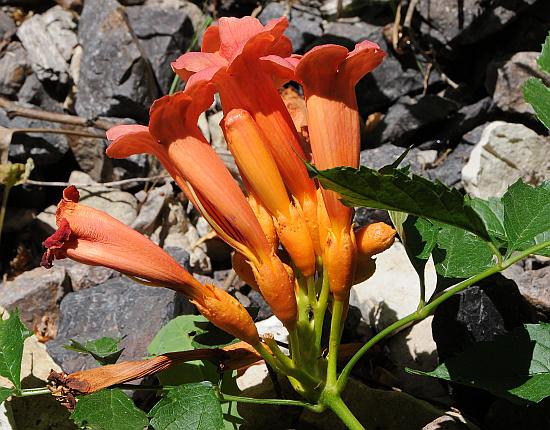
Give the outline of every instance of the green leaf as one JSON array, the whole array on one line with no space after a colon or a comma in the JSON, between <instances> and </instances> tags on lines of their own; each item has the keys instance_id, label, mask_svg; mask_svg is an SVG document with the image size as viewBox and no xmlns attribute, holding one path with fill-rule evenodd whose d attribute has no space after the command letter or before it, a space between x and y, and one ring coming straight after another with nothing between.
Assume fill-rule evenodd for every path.
<instances>
[{"instance_id":1,"label":"green leaf","mask_svg":"<svg viewBox=\"0 0 550 430\"><path fill-rule=\"evenodd\" d=\"M541 54L537 60L537 63L541 70L547 73L548 74L550 74L550 32L546 39L544 44L542 45L542 49Z\"/></svg>"},{"instance_id":2,"label":"green leaf","mask_svg":"<svg viewBox=\"0 0 550 430\"><path fill-rule=\"evenodd\" d=\"M23 356L23 347L25 339L33 334L20 322L18 310L12 311L9 318L5 320L0 319L0 375L10 380L19 391L21 389L20 376L22 356Z\"/></svg>"},{"instance_id":3,"label":"green leaf","mask_svg":"<svg viewBox=\"0 0 550 430\"><path fill-rule=\"evenodd\" d=\"M87 341L83 344L71 339L71 344L64 346L65 349L75 351L84 354L88 354L93 356L99 364L103 365L114 364L118 360L124 349L119 349L118 345L122 341L122 337L117 339L109 337L103 337L99 339L91 341Z\"/></svg>"},{"instance_id":4,"label":"green leaf","mask_svg":"<svg viewBox=\"0 0 550 430\"><path fill-rule=\"evenodd\" d=\"M344 205L353 206L358 206L405 212L420 217L431 219L467 230L485 239L489 239L485 226L479 216L469 205L469 198L462 195L458 190L449 188L438 181L433 182L425 178L415 175L409 176L404 169L386 169L383 173L363 166L358 169L347 167L341 167L320 171L308 164L309 173L318 179L323 187L338 192L343 198Z\"/></svg>"},{"instance_id":5,"label":"green leaf","mask_svg":"<svg viewBox=\"0 0 550 430\"><path fill-rule=\"evenodd\" d=\"M434 260L437 273L446 278L466 278L473 276L494 265L494 254L484 241L477 236L464 230L455 227L444 225L439 230L437 237L437 247L433 252Z\"/></svg>"},{"instance_id":6,"label":"green leaf","mask_svg":"<svg viewBox=\"0 0 550 430\"><path fill-rule=\"evenodd\" d=\"M168 391L165 397L154 406L149 413L151 420L150 424L156 430L177 430L181 429L192 430L220 430L224 427L222 411L220 403L216 395L212 384L206 382L182 385Z\"/></svg>"},{"instance_id":7,"label":"green leaf","mask_svg":"<svg viewBox=\"0 0 550 430\"><path fill-rule=\"evenodd\" d=\"M13 394L13 389L10 388L0 387L0 405Z\"/></svg>"},{"instance_id":8,"label":"green leaf","mask_svg":"<svg viewBox=\"0 0 550 430\"><path fill-rule=\"evenodd\" d=\"M529 77L523 85L523 94L526 101L531 104L535 112L540 120L546 127L550 129L550 88L545 86L541 79L533 77Z\"/></svg>"},{"instance_id":9,"label":"green leaf","mask_svg":"<svg viewBox=\"0 0 550 430\"><path fill-rule=\"evenodd\" d=\"M550 89L538 78L532 77L527 80L523 86L523 92L525 100L532 105L538 117L545 126L550 129ZM541 55L537 58L537 64L543 72L550 74L550 32L542 47Z\"/></svg>"},{"instance_id":10,"label":"green leaf","mask_svg":"<svg viewBox=\"0 0 550 430\"><path fill-rule=\"evenodd\" d=\"M550 188L544 184L537 187L533 187L526 184L520 179L509 187L507 191L502 198L502 202L504 206L504 217L503 224L506 232L508 244L508 251L524 250L535 243L535 238L542 234L547 234L550 230Z\"/></svg>"},{"instance_id":11,"label":"green leaf","mask_svg":"<svg viewBox=\"0 0 550 430\"><path fill-rule=\"evenodd\" d=\"M407 369L410 373L429 376L476 387L486 390L497 396L503 397L519 403L531 402L538 403L550 395L550 324L546 323L539 324L528 324L517 328L505 335L497 337L493 342L480 342L463 352L441 364L434 370L429 372Z\"/></svg>"},{"instance_id":12,"label":"green leaf","mask_svg":"<svg viewBox=\"0 0 550 430\"><path fill-rule=\"evenodd\" d=\"M132 400L119 389L114 389L110 390L105 390L79 397L74 411L71 417L78 426L84 426L88 429L95 430L143 430L148 424L148 419L146 414L135 406Z\"/></svg>"},{"instance_id":13,"label":"green leaf","mask_svg":"<svg viewBox=\"0 0 550 430\"><path fill-rule=\"evenodd\" d=\"M190 315L183 315L177 317L160 329L151 342L147 349L150 354L157 355L163 354L169 352L173 352L184 351L193 349L193 338L200 330L196 323L209 321L202 316Z\"/></svg>"},{"instance_id":14,"label":"green leaf","mask_svg":"<svg viewBox=\"0 0 550 430\"><path fill-rule=\"evenodd\" d=\"M550 240L550 231L546 231L536 236L534 240L534 245L540 244L544 242L546 242ZM547 256L545 257L550 257L550 246L545 248L544 248L536 253L536 255Z\"/></svg>"},{"instance_id":15,"label":"green leaf","mask_svg":"<svg viewBox=\"0 0 550 430\"><path fill-rule=\"evenodd\" d=\"M504 206L502 202L499 198L491 197L487 201L479 198L473 198L470 203L472 207L479 215L482 219L491 238L495 245L501 245L505 243L507 239L504 224Z\"/></svg>"}]
</instances>

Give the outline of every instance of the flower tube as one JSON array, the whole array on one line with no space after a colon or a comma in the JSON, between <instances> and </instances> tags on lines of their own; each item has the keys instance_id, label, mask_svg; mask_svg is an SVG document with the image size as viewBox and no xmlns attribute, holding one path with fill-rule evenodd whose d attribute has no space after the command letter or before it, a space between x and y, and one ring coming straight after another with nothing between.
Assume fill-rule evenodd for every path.
<instances>
[{"instance_id":1,"label":"flower tube","mask_svg":"<svg viewBox=\"0 0 550 430\"><path fill-rule=\"evenodd\" d=\"M68 258L89 265L98 265L111 268L138 280L148 285L166 287L182 293L194 303L202 314L220 328L252 345L256 345L259 341L257 330L249 314L239 302L224 291L209 285L202 285L195 279L170 256L157 245L141 234L103 212L79 203L79 193L73 185L65 189L56 212L57 231L44 241L44 245L47 249L43 256L42 265L48 268L52 267L53 260Z\"/></svg>"}]
</instances>

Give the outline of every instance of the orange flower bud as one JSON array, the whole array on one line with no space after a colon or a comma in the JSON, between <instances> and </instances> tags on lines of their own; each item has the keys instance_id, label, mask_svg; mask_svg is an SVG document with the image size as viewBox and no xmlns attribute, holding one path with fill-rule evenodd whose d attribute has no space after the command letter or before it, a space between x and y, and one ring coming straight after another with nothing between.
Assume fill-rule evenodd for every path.
<instances>
[{"instance_id":1,"label":"orange flower bud","mask_svg":"<svg viewBox=\"0 0 550 430\"><path fill-rule=\"evenodd\" d=\"M200 313L218 327L230 334L252 345L257 345L260 341L259 336L255 325L251 317L241 303L226 292L207 283L200 292L201 294L195 295L191 301L198 309Z\"/></svg>"},{"instance_id":2,"label":"orange flower bud","mask_svg":"<svg viewBox=\"0 0 550 430\"><path fill-rule=\"evenodd\" d=\"M361 228L355 232L355 239L357 244L358 252L365 256L370 257L386 250L391 247L394 242L396 232L392 227L385 223L381 222L370 224Z\"/></svg>"},{"instance_id":3,"label":"orange flower bud","mask_svg":"<svg viewBox=\"0 0 550 430\"><path fill-rule=\"evenodd\" d=\"M252 266L255 277L261 293L275 314L289 330L295 326L297 317L297 307L295 294L294 281L291 277L285 266L277 256L273 254L270 260L260 262Z\"/></svg>"},{"instance_id":4,"label":"orange flower bud","mask_svg":"<svg viewBox=\"0 0 550 430\"><path fill-rule=\"evenodd\" d=\"M268 242L271 246L272 250L277 250L279 244L279 240L272 217L264 206L251 194L247 198L250 205L265 235Z\"/></svg>"},{"instance_id":5,"label":"orange flower bud","mask_svg":"<svg viewBox=\"0 0 550 430\"><path fill-rule=\"evenodd\" d=\"M246 257L236 251L232 256L232 264L233 268L239 277L247 284L253 289L259 292L260 291L258 285L254 276L254 273L252 268Z\"/></svg>"}]
</instances>

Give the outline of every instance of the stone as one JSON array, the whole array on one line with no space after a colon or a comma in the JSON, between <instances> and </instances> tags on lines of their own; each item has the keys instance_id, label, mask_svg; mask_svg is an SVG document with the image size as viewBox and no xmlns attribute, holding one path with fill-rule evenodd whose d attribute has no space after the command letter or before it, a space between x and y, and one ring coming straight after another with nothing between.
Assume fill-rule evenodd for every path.
<instances>
[{"instance_id":1,"label":"stone","mask_svg":"<svg viewBox=\"0 0 550 430\"><path fill-rule=\"evenodd\" d=\"M259 334L261 336L265 334L271 334L277 341L288 344L288 339L289 335L288 330L284 326L280 320L276 316L272 316L262 321L256 322L256 326Z\"/></svg>"},{"instance_id":2,"label":"stone","mask_svg":"<svg viewBox=\"0 0 550 430\"><path fill-rule=\"evenodd\" d=\"M94 266L88 265L71 260L67 258L67 259L56 260L55 266L64 268L69 277L72 291L79 291L85 289L94 287L102 284L111 278L120 276L120 274L114 270L103 266Z\"/></svg>"},{"instance_id":3,"label":"stone","mask_svg":"<svg viewBox=\"0 0 550 430\"><path fill-rule=\"evenodd\" d=\"M430 371L438 366L437 347L432 334L432 315L411 327L391 337L387 342L388 357L395 367L391 369L393 375L398 378L398 387L410 394L440 404L451 404L446 388L439 380L408 374L404 368L409 368L424 371Z\"/></svg>"},{"instance_id":4,"label":"stone","mask_svg":"<svg viewBox=\"0 0 550 430\"><path fill-rule=\"evenodd\" d=\"M446 154L440 163L426 171L428 177L433 180L438 180L450 187L461 188L461 173L464 166L468 160L473 149L473 146L466 143L461 142L454 148L448 152L443 152Z\"/></svg>"},{"instance_id":5,"label":"stone","mask_svg":"<svg viewBox=\"0 0 550 430\"><path fill-rule=\"evenodd\" d=\"M89 118L101 116L109 116L147 120L149 106L158 95L155 79L151 67L128 22L122 6L115 0L105 0L101 2L85 2L80 19L78 35L83 52L80 68L79 85L75 107L77 114Z\"/></svg>"},{"instance_id":6,"label":"stone","mask_svg":"<svg viewBox=\"0 0 550 430\"><path fill-rule=\"evenodd\" d=\"M550 266L543 267L535 270L524 270L520 265L514 265L502 272L505 277L514 281L517 285L521 294L537 311L541 320L550 320Z\"/></svg>"},{"instance_id":7,"label":"stone","mask_svg":"<svg viewBox=\"0 0 550 430\"><path fill-rule=\"evenodd\" d=\"M214 113L207 116L208 129L209 133L209 141L212 147L214 147L216 150L221 149L227 149L227 145L220 123L223 118L223 110L218 112Z\"/></svg>"},{"instance_id":8,"label":"stone","mask_svg":"<svg viewBox=\"0 0 550 430\"><path fill-rule=\"evenodd\" d=\"M354 286L351 291L350 304L359 308L363 319L368 324L380 330L415 311L418 307L419 291L419 281L418 276L409 260L404 247L399 241L390 248L376 257L376 264L377 268L373 276L367 280ZM426 281L426 293L428 298L435 289L436 279L435 266L430 258L425 271Z\"/></svg>"},{"instance_id":9,"label":"stone","mask_svg":"<svg viewBox=\"0 0 550 430\"><path fill-rule=\"evenodd\" d=\"M174 75L170 65L178 56L182 54L190 43L195 31L191 20L184 11L173 7L168 7L162 4L146 4L148 5L127 7L126 11L131 26L150 62L158 84L162 93L167 94L173 81Z\"/></svg>"},{"instance_id":10,"label":"stone","mask_svg":"<svg viewBox=\"0 0 550 430\"><path fill-rule=\"evenodd\" d=\"M260 321L265 320L271 317L273 313L271 309L263 297L260 293L254 290L250 290L247 297L250 301L250 306L258 309L258 313L255 320Z\"/></svg>"},{"instance_id":11,"label":"stone","mask_svg":"<svg viewBox=\"0 0 550 430\"><path fill-rule=\"evenodd\" d=\"M55 336L59 317L59 304L66 293L70 292L70 283L65 268L55 266L49 270L41 267L25 272L10 281L4 282L0 287L0 305L8 310L19 308L21 321L30 329L39 334L44 338L51 338Z\"/></svg>"},{"instance_id":12,"label":"stone","mask_svg":"<svg viewBox=\"0 0 550 430\"><path fill-rule=\"evenodd\" d=\"M65 59L58 49L50 34L47 30L45 21L41 15L37 14L25 20L18 28L17 35L26 50L33 69L40 81L62 86L67 85L70 81L70 77L67 63Z\"/></svg>"},{"instance_id":13,"label":"stone","mask_svg":"<svg viewBox=\"0 0 550 430\"><path fill-rule=\"evenodd\" d=\"M396 161L404 152L405 148L388 143L375 148L368 148L361 151L360 156L360 164L377 170L385 166L390 165ZM420 173L422 169L419 158L419 155L421 151L416 148L412 148L408 153L400 165L403 166L410 165L412 172Z\"/></svg>"},{"instance_id":14,"label":"stone","mask_svg":"<svg viewBox=\"0 0 550 430\"><path fill-rule=\"evenodd\" d=\"M6 41L11 39L13 35L15 35L17 28L14 22L4 11L0 11L0 40Z\"/></svg>"},{"instance_id":15,"label":"stone","mask_svg":"<svg viewBox=\"0 0 550 430\"><path fill-rule=\"evenodd\" d=\"M315 45L331 43L345 46L352 51L356 43L368 40L377 43L387 54L383 62L363 79L359 83L357 89L358 104L360 111L363 115L385 109L402 96L423 91L424 80L416 65L412 66L400 61L384 37L384 27L361 21L349 21L339 20L325 24L323 36L316 40ZM432 72L428 82L430 86L440 82L440 75L436 72Z\"/></svg>"},{"instance_id":16,"label":"stone","mask_svg":"<svg viewBox=\"0 0 550 430\"><path fill-rule=\"evenodd\" d=\"M289 22L289 26L284 34L290 39L294 53L304 53L307 47L319 37L323 34L322 23L322 18L319 13L312 8L306 7L302 5L290 5L284 2L269 2L262 10L258 18L264 25L272 19L278 18L282 16L288 16Z\"/></svg>"},{"instance_id":17,"label":"stone","mask_svg":"<svg viewBox=\"0 0 550 430\"><path fill-rule=\"evenodd\" d=\"M550 78L546 77L540 73L536 61L540 53L536 52L518 52L513 56L497 70L497 77L493 93L493 100L496 106L504 112L509 113L535 115L534 111L531 105L524 100L523 92L519 90L530 76L536 76L545 79L547 86L550 82Z\"/></svg>"},{"instance_id":18,"label":"stone","mask_svg":"<svg viewBox=\"0 0 550 430\"><path fill-rule=\"evenodd\" d=\"M473 44L504 28L515 19L522 10L533 4L537 0L499 0L490 4L482 0L466 0L462 2L432 2L428 0L419 0L416 9L421 18L419 32L433 42L440 45L464 45Z\"/></svg>"},{"instance_id":19,"label":"stone","mask_svg":"<svg viewBox=\"0 0 550 430\"><path fill-rule=\"evenodd\" d=\"M389 109L372 133L371 140L376 144L391 143L398 146L407 146L415 141L418 136L429 127L449 118L452 114L458 110L457 104L452 100L434 95L427 95L414 98L407 96L403 96L394 104Z\"/></svg>"},{"instance_id":20,"label":"stone","mask_svg":"<svg viewBox=\"0 0 550 430\"><path fill-rule=\"evenodd\" d=\"M11 42L2 54L0 61L0 93L4 96L11 97L15 96L24 83L26 77L29 73L31 69L26 52L20 42Z\"/></svg>"},{"instance_id":21,"label":"stone","mask_svg":"<svg viewBox=\"0 0 550 430\"><path fill-rule=\"evenodd\" d=\"M462 180L465 190L470 194L477 197L486 198L492 196L498 197L503 195L508 187L520 178L532 185L537 185L550 178L550 152L548 151L549 137L540 136L532 130L520 124L513 124L495 120L484 128L481 138L472 151L468 162L462 170Z\"/></svg>"},{"instance_id":22,"label":"stone","mask_svg":"<svg viewBox=\"0 0 550 430\"><path fill-rule=\"evenodd\" d=\"M526 323L533 323L537 320L535 311L521 295L516 284L500 274L496 274L456 294L436 308L432 325L433 337L437 345L438 356L441 362L462 352L478 342L493 341L496 336L505 334L514 328ZM475 416L484 416L494 399L492 395L485 391L464 386L452 385L452 398L463 413Z\"/></svg>"},{"instance_id":23,"label":"stone","mask_svg":"<svg viewBox=\"0 0 550 430\"><path fill-rule=\"evenodd\" d=\"M75 32L77 27L75 20L75 15L69 11L64 9L60 6L56 6L49 9L44 13L41 16L45 26L46 30L53 41L57 49L66 62L69 62L73 54L74 49L78 43L77 37Z\"/></svg>"},{"instance_id":24,"label":"stone","mask_svg":"<svg viewBox=\"0 0 550 430\"><path fill-rule=\"evenodd\" d=\"M46 166L57 162L68 152L69 147L66 135L49 133L40 135L21 133L17 133L13 135L9 149L9 155L10 161L14 162L25 163L28 158L32 158L36 166ZM0 126L11 128L61 128L62 126L50 122L27 118L17 116L10 120L4 110L0 109Z\"/></svg>"},{"instance_id":25,"label":"stone","mask_svg":"<svg viewBox=\"0 0 550 430\"><path fill-rule=\"evenodd\" d=\"M35 73L31 73L25 80L18 93L17 94L18 102L28 103L42 108L49 111L56 112L63 112L63 104L58 99L61 95L48 86L47 87L42 84ZM65 137L68 141L72 140L70 135Z\"/></svg>"},{"instance_id":26,"label":"stone","mask_svg":"<svg viewBox=\"0 0 550 430\"><path fill-rule=\"evenodd\" d=\"M69 145L80 170L88 175L95 181L99 182L110 177L113 168L113 164L111 159L107 157L105 152L109 143L107 140L77 136L69 136L67 138ZM97 133L96 129L90 128L85 130L92 133Z\"/></svg>"},{"instance_id":27,"label":"stone","mask_svg":"<svg viewBox=\"0 0 550 430\"><path fill-rule=\"evenodd\" d=\"M124 337L120 345L124 350L120 360L142 360L147 354L146 348L158 330L171 319L185 311L189 312L192 308L188 301L176 292L167 289L138 285L124 276L105 281L102 285L68 294L61 303L61 318L59 324L58 336L47 344L48 352L66 373L98 366L93 358L62 348L73 339L80 341L92 340L107 336L118 338Z\"/></svg>"},{"instance_id":28,"label":"stone","mask_svg":"<svg viewBox=\"0 0 550 430\"><path fill-rule=\"evenodd\" d=\"M173 190L171 182L167 182L167 183L159 187L154 188L148 192L144 202L140 206L138 215L134 220L131 225L132 228L144 234L152 234L159 224L157 223L166 204L173 197Z\"/></svg>"},{"instance_id":29,"label":"stone","mask_svg":"<svg viewBox=\"0 0 550 430\"><path fill-rule=\"evenodd\" d=\"M449 415L445 415L438 418L421 428L421 430L465 430L469 428L468 426L461 422L455 419Z\"/></svg>"},{"instance_id":30,"label":"stone","mask_svg":"<svg viewBox=\"0 0 550 430\"><path fill-rule=\"evenodd\" d=\"M169 254L183 267L187 270L190 270L190 255L185 249L181 248L168 246L163 249Z\"/></svg>"}]
</instances>

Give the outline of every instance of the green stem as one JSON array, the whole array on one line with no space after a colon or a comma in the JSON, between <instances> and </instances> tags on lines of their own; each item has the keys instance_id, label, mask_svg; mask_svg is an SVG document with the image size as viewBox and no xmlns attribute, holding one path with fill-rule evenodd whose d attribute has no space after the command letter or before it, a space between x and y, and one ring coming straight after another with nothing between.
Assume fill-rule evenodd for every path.
<instances>
[{"instance_id":1,"label":"green stem","mask_svg":"<svg viewBox=\"0 0 550 430\"><path fill-rule=\"evenodd\" d=\"M12 187L11 185L5 184L4 189L0 211L0 245L1 243L1 238L5 216L7 208L7 203L8 197Z\"/></svg>"},{"instance_id":2,"label":"green stem","mask_svg":"<svg viewBox=\"0 0 550 430\"><path fill-rule=\"evenodd\" d=\"M348 428L350 430L365 430L364 426L362 425L350 410L338 394L334 394L330 392L324 392L321 398L321 403L333 411Z\"/></svg>"},{"instance_id":3,"label":"green stem","mask_svg":"<svg viewBox=\"0 0 550 430\"><path fill-rule=\"evenodd\" d=\"M21 390L19 393L14 393L13 395L17 397L27 397L41 395L48 394L52 394L49 388L45 387L42 388L26 389Z\"/></svg>"},{"instance_id":4,"label":"green stem","mask_svg":"<svg viewBox=\"0 0 550 430\"><path fill-rule=\"evenodd\" d=\"M323 327L325 313L328 305L328 301L330 290L327 271L323 270L322 284L316 309L314 311L315 346L316 350L320 352L321 346L321 342Z\"/></svg>"},{"instance_id":5,"label":"green stem","mask_svg":"<svg viewBox=\"0 0 550 430\"><path fill-rule=\"evenodd\" d=\"M235 401L235 402L255 404L270 405L276 405L295 406L302 407L306 408L315 412L321 412L324 408L320 405L316 405L296 400L278 399L260 399L245 397L238 396L226 394L219 392L220 402L230 402Z\"/></svg>"},{"instance_id":6,"label":"green stem","mask_svg":"<svg viewBox=\"0 0 550 430\"><path fill-rule=\"evenodd\" d=\"M377 343L389 335L408 325L422 320L429 316L439 305L457 293L485 278L501 271L507 268L526 257L538 251L550 246L550 239L525 250L509 258L501 264L491 267L480 273L457 284L430 301L427 305L422 308L387 327L372 338L351 358L342 371L338 379L338 389L340 392L344 389L352 369L362 356Z\"/></svg>"},{"instance_id":7,"label":"green stem","mask_svg":"<svg viewBox=\"0 0 550 430\"><path fill-rule=\"evenodd\" d=\"M345 305L344 301L335 299L333 303L332 312L331 327L329 339L329 349L327 373L327 386L330 387L335 386L337 381L337 369L338 353L342 331L342 318Z\"/></svg>"}]
</instances>

